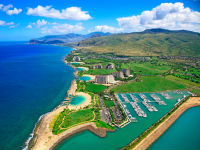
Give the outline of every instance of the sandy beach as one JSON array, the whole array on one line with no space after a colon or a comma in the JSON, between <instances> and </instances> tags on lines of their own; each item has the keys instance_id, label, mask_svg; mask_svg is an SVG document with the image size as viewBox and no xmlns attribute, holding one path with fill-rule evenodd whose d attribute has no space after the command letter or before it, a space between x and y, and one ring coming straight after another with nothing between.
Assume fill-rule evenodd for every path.
<instances>
[{"instance_id":1,"label":"sandy beach","mask_svg":"<svg viewBox=\"0 0 200 150\"><path fill-rule=\"evenodd\" d=\"M154 142L171 126L186 110L192 107L199 106L200 106L200 97L191 97L184 103L163 122L148 135L139 143L133 148L131 149L136 150L144 150L148 148Z\"/></svg>"},{"instance_id":2,"label":"sandy beach","mask_svg":"<svg viewBox=\"0 0 200 150\"><path fill-rule=\"evenodd\" d=\"M76 68L81 68L85 70L86 71L88 71L90 69L86 67L78 67Z\"/></svg>"},{"instance_id":3,"label":"sandy beach","mask_svg":"<svg viewBox=\"0 0 200 150\"><path fill-rule=\"evenodd\" d=\"M95 124L91 122L92 123L87 123L76 126L65 131L57 135L52 134L51 130L49 126L52 120L54 119L55 115L59 114L64 108L65 107L60 107L55 110L45 115L40 124L36 129L34 132L34 138L31 142L32 147L29 147L29 149L34 150L51 150L57 146L60 142L69 137L84 130L89 130L97 135L101 137L105 137L106 135L106 129L101 128L97 128Z\"/></svg>"},{"instance_id":4,"label":"sandy beach","mask_svg":"<svg viewBox=\"0 0 200 150\"><path fill-rule=\"evenodd\" d=\"M83 76L87 76L91 78L90 82L91 81L94 81L95 79L95 75L84 74Z\"/></svg>"},{"instance_id":5,"label":"sandy beach","mask_svg":"<svg viewBox=\"0 0 200 150\"><path fill-rule=\"evenodd\" d=\"M77 106L74 106L69 104L67 107L68 109L72 110L76 110L82 108L83 108L90 105L92 100L91 101L91 96L89 94L82 92L76 92L76 96L81 95L79 96L84 96L86 99L83 103Z\"/></svg>"}]
</instances>

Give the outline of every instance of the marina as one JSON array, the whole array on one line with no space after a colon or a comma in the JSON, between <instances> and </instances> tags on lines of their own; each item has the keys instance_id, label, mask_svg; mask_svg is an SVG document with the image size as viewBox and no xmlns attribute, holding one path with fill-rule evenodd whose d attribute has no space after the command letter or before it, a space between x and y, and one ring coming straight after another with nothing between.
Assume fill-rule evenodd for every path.
<instances>
[{"instance_id":1,"label":"marina","mask_svg":"<svg viewBox=\"0 0 200 150\"><path fill-rule=\"evenodd\" d=\"M166 105L166 103L165 102L161 100L161 98L154 94L150 94L150 95L155 101L157 103L160 105Z\"/></svg>"},{"instance_id":2,"label":"marina","mask_svg":"<svg viewBox=\"0 0 200 150\"><path fill-rule=\"evenodd\" d=\"M135 111L138 115L138 116L143 117L147 117L146 113L142 110L136 102L130 102L130 103Z\"/></svg>"},{"instance_id":3,"label":"marina","mask_svg":"<svg viewBox=\"0 0 200 150\"><path fill-rule=\"evenodd\" d=\"M191 93L187 91L171 91L173 92L169 92L151 93L122 93L116 94L116 97L124 111L127 116L129 120L129 121L128 125L131 122L137 122L141 119L138 118L147 118L153 113L157 112L162 111L162 108L168 107L167 105L171 103L172 99L175 103L173 103L174 106L181 102L183 100L189 95L191 95Z\"/></svg>"}]
</instances>

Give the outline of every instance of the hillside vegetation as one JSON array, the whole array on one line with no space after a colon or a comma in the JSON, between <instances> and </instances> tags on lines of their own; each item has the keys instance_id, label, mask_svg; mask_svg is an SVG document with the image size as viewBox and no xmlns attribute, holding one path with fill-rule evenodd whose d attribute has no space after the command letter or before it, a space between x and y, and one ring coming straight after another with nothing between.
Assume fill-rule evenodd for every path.
<instances>
[{"instance_id":1,"label":"hillside vegetation","mask_svg":"<svg viewBox=\"0 0 200 150\"><path fill-rule=\"evenodd\" d=\"M122 34L118 34L101 37L91 38L82 41L78 44L79 48L83 50L88 52L89 51L101 53L108 53L113 52L117 54L117 55L136 56L200 56L200 34L192 32L186 31L172 31L160 29L153 29L142 32L136 33Z\"/></svg>"}]
</instances>

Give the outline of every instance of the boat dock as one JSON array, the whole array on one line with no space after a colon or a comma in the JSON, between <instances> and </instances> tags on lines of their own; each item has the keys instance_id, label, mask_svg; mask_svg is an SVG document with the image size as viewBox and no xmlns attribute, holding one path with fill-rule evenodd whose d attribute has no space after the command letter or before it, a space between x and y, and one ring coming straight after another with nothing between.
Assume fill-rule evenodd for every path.
<instances>
[{"instance_id":1,"label":"boat dock","mask_svg":"<svg viewBox=\"0 0 200 150\"><path fill-rule=\"evenodd\" d=\"M147 115L139 106L136 102L130 102L131 105L137 114L138 116L143 117L147 117Z\"/></svg>"},{"instance_id":2,"label":"boat dock","mask_svg":"<svg viewBox=\"0 0 200 150\"><path fill-rule=\"evenodd\" d=\"M128 103L130 102L125 94L121 94L121 96L127 104Z\"/></svg>"},{"instance_id":3,"label":"boat dock","mask_svg":"<svg viewBox=\"0 0 200 150\"><path fill-rule=\"evenodd\" d=\"M163 93L159 93L166 99L171 99L171 96L167 93L161 92Z\"/></svg>"},{"instance_id":4,"label":"boat dock","mask_svg":"<svg viewBox=\"0 0 200 150\"><path fill-rule=\"evenodd\" d=\"M129 95L134 102L139 102L137 97L132 94L129 94Z\"/></svg>"},{"instance_id":5,"label":"boat dock","mask_svg":"<svg viewBox=\"0 0 200 150\"><path fill-rule=\"evenodd\" d=\"M158 111L158 109L149 103L144 101L142 102L143 104L150 112L154 111Z\"/></svg>"},{"instance_id":6,"label":"boat dock","mask_svg":"<svg viewBox=\"0 0 200 150\"><path fill-rule=\"evenodd\" d=\"M152 102L143 94L139 94L140 98L145 102Z\"/></svg>"},{"instance_id":7,"label":"boat dock","mask_svg":"<svg viewBox=\"0 0 200 150\"><path fill-rule=\"evenodd\" d=\"M155 101L156 102L160 105L166 105L166 103L159 98L161 97L158 97L158 96L154 94L150 94L150 95Z\"/></svg>"}]
</instances>

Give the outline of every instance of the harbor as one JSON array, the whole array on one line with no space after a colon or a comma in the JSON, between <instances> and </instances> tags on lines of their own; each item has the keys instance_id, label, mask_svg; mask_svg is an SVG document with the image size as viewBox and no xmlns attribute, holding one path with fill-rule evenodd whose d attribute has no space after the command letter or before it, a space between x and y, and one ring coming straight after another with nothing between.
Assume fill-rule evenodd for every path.
<instances>
[{"instance_id":1,"label":"harbor","mask_svg":"<svg viewBox=\"0 0 200 150\"><path fill-rule=\"evenodd\" d=\"M151 93L119 93L115 95L120 104L128 118L128 123L125 125L123 127L127 125L132 122L134 122L138 123L140 119L141 118L145 119L144 120L151 116L151 114L157 112L162 111L162 109L166 109L168 106L166 105L171 105L172 100L173 102L173 106L177 105L179 103L183 100L189 95L191 95L191 93L187 91L171 91L173 92L169 92Z\"/></svg>"}]
</instances>

